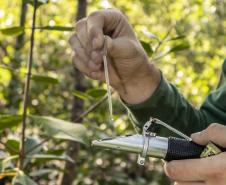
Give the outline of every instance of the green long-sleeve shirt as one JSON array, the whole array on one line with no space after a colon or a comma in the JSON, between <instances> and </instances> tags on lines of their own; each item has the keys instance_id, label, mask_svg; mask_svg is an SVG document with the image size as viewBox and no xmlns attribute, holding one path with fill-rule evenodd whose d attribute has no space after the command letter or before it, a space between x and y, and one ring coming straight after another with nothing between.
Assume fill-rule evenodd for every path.
<instances>
[{"instance_id":1,"label":"green long-sleeve shirt","mask_svg":"<svg viewBox=\"0 0 226 185\"><path fill-rule=\"evenodd\" d=\"M189 135L194 132L200 131L208 127L211 123L215 123L226 124L226 58L222 67L221 79L218 86L216 90L212 91L207 97L201 107L198 109L192 106L179 92L175 86L167 82L167 81L163 76L158 87L151 97L144 102L139 104L133 105L126 105L131 115L134 122L137 127L141 128L147 120L149 120L150 116L155 117L169 124L183 132Z\"/></svg>"}]
</instances>

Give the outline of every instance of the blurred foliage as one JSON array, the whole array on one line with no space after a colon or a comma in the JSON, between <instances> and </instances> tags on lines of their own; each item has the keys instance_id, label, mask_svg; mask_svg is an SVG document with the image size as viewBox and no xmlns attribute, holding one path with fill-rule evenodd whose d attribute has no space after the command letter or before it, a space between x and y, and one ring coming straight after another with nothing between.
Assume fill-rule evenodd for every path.
<instances>
[{"instance_id":1,"label":"blurred foliage","mask_svg":"<svg viewBox=\"0 0 226 185\"><path fill-rule=\"evenodd\" d=\"M103 8L116 8L123 11L134 28L138 37L149 56L161 69L166 78L177 86L185 97L195 106L199 107L207 94L217 86L220 68L226 53L226 10L226 2L222 0L141 0L90 0L88 6L88 13ZM29 115L37 115L50 116L61 119L70 120L73 95L85 100L85 110L105 95L105 85L99 82L89 80L85 81L88 91L84 93L74 91L73 69L70 58L71 50L67 41L73 30L77 0L39 0L39 7L37 13L37 26L35 40L34 62L32 68L32 81L30 90ZM0 115L0 132L1 136L0 155L0 161L1 179L6 178L5 182L9 182L15 174L15 162L18 157L20 130L17 126L21 121L22 105L22 98L26 65L28 58L30 29L32 18L32 6L28 5L25 27L19 27L21 0L0 1ZM136 155L123 153L115 151L102 151L81 145L75 164L76 171L74 185L118 185L138 185L146 184L155 185L166 185L170 183L162 172L161 161L153 160L143 169L136 164ZM63 160L73 161L64 152L67 146L62 140L47 140L42 143L43 135L39 128L31 121L26 132L27 136L26 147L30 148L35 145L42 144L34 150L33 156L28 156L25 161L26 165L25 172L19 172L12 182L15 184L29 184L52 185L57 183L65 170ZM133 127L129 120L125 109L118 100L117 96L114 96L114 105L115 121L112 126L107 123L108 115L106 104L101 104L97 109L90 113L84 118L83 125L87 127L87 133L90 139L102 138L111 136L135 133ZM16 49L17 36L22 34L26 37L22 49ZM32 0L24 0L29 4Z\"/></svg>"}]
</instances>

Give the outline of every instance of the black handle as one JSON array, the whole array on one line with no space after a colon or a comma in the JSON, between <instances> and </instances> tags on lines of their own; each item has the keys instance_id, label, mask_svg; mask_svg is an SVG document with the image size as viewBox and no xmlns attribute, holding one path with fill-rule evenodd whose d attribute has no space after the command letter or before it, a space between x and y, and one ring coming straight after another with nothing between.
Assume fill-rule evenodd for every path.
<instances>
[{"instance_id":1,"label":"black handle","mask_svg":"<svg viewBox=\"0 0 226 185\"><path fill-rule=\"evenodd\" d=\"M165 159L167 161L176 160L189 159L200 158L200 156L202 153L205 147L206 146L199 145L194 143L194 142L183 139L170 137L168 141L168 148L167 153ZM223 151L226 151L224 148Z\"/></svg>"}]
</instances>

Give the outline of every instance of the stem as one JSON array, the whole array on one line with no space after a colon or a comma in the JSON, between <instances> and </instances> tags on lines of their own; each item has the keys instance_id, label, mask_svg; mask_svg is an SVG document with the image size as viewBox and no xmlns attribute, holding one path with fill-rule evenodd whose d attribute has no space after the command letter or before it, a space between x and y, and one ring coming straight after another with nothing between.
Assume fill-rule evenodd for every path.
<instances>
[{"instance_id":1,"label":"stem","mask_svg":"<svg viewBox=\"0 0 226 185\"><path fill-rule=\"evenodd\" d=\"M108 97L106 94L104 97L100 99L100 100L89 107L86 111L81 114L74 120L73 121L75 122L81 120L83 118L98 107L105 101L106 101Z\"/></svg>"},{"instance_id":2,"label":"stem","mask_svg":"<svg viewBox=\"0 0 226 185\"><path fill-rule=\"evenodd\" d=\"M49 138L47 138L45 139L39 143L35 145L27 151L26 151L25 155L29 154L30 153L40 146L47 142L48 140L49 142Z\"/></svg>"},{"instance_id":3,"label":"stem","mask_svg":"<svg viewBox=\"0 0 226 185\"><path fill-rule=\"evenodd\" d=\"M166 34L165 35L162 40L160 40L156 48L155 47L155 52L156 54L158 50L163 43L167 38L171 32L172 30L175 26L176 25L171 25Z\"/></svg>"},{"instance_id":4,"label":"stem","mask_svg":"<svg viewBox=\"0 0 226 185\"><path fill-rule=\"evenodd\" d=\"M28 73L27 73L25 85L24 89L23 106L22 129L21 146L19 160L19 169L22 170L23 170L24 166L23 167L24 155L25 135L26 125L27 111L28 101L29 89L30 83L31 71L33 59L33 54L34 40L35 28L36 14L37 4L37 0L34 0L33 6L34 10L33 11L32 26L32 30L30 40L30 47L29 60L27 64L27 69Z\"/></svg>"}]
</instances>

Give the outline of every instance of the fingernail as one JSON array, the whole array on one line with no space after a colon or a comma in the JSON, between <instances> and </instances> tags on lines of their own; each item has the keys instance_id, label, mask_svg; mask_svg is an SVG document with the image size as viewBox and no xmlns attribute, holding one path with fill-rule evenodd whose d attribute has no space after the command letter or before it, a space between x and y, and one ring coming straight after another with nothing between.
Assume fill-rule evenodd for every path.
<instances>
[{"instance_id":1,"label":"fingernail","mask_svg":"<svg viewBox=\"0 0 226 185\"><path fill-rule=\"evenodd\" d=\"M200 134L200 132L195 133L191 134L191 138L194 139L196 139Z\"/></svg>"}]
</instances>

